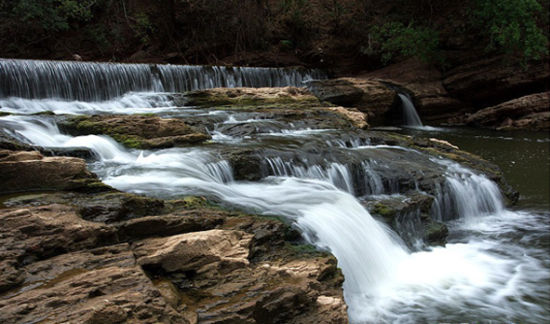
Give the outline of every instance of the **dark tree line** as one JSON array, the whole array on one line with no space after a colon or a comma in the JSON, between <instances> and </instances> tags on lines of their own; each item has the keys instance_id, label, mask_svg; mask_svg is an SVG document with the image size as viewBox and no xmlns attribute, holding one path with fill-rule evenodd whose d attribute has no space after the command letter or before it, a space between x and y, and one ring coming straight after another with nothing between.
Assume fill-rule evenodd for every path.
<instances>
[{"instance_id":1,"label":"dark tree line","mask_svg":"<svg viewBox=\"0 0 550 324\"><path fill-rule=\"evenodd\" d=\"M343 52L384 64L407 57L416 56L428 61L441 62L445 60L445 52L448 48L487 45L484 50L496 53L505 53L520 60L540 59L548 53L548 12L549 0L476 0L454 1L430 0L155 0L0 0L0 56L27 57L65 57L75 52L82 52L89 57L120 60L130 57L139 58L139 52L150 55L168 55L190 63L215 62L226 57L260 51L292 54L314 61L325 52L341 48Z\"/></svg>"}]
</instances>

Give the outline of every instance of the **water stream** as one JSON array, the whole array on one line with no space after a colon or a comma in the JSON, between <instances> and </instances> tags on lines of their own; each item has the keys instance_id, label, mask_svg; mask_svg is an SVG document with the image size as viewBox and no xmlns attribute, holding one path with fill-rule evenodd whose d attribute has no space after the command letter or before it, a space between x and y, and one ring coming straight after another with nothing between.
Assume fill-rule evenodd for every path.
<instances>
[{"instance_id":1,"label":"water stream","mask_svg":"<svg viewBox=\"0 0 550 324\"><path fill-rule=\"evenodd\" d=\"M19 91L19 97L0 96L0 111L23 114L0 117L0 125L8 132L26 142L45 147L89 147L96 156L88 165L104 182L120 190L165 198L193 195L202 195L259 214L285 216L300 230L307 241L334 254L345 276L344 291L350 317L353 323L513 323L541 323L550 320L550 263L548 249L550 223L548 210L536 208L513 210L506 209L497 186L487 178L450 161L432 158L406 148L384 145L371 145L367 140L327 129L304 129L288 123L262 119L257 114L178 107L162 92L141 92L125 93L105 99L105 93L77 95L67 86L34 93L21 92L24 86L19 85L10 87ZM138 113L146 111L173 117L216 116L214 143L206 146L152 150L128 150L108 137L94 135L74 137L60 132L53 117L28 115L54 107L55 114ZM373 218L362 204L362 199L407 194L398 180L392 181L392 176L405 163L416 163L441 174L441 182L435 190L432 217L446 221L450 229L449 243L444 247L430 247L411 251L400 237L387 226ZM274 155L264 157L264 178L254 182L235 181L231 164L224 157L224 153L236 147L268 148ZM224 133L225 127L240 124L255 124L256 133L247 136ZM328 153L317 159L304 150L316 144ZM62 99L41 96L65 91L71 93ZM56 83L64 79L62 64L55 72ZM404 154L413 154L416 161L403 161ZM359 161L355 164L339 156L350 157ZM264 80L269 85L277 82Z\"/></svg>"}]
</instances>

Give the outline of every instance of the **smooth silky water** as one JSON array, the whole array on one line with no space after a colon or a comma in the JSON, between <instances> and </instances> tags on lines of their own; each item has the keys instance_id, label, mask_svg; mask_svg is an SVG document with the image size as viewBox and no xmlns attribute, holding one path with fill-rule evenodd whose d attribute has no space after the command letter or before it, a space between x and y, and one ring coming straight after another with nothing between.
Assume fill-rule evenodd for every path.
<instances>
[{"instance_id":1,"label":"smooth silky water","mask_svg":"<svg viewBox=\"0 0 550 324\"><path fill-rule=\"evenodd\" d=\"M542 323L550 320L550 263L548 254L550 225L547 204L536 202L536 194L523 199L520 207L507 210L495 184L486 178L449 161L434 159L432 163L446 169L447 180L434 208L434 216L444 219L449 208L458 206L459 218L448 222L450 229L449 243L445 246L411 252L395 233L372 217L354 196L351 175L346 165L336 163L324 168L315 165L297 166L274 159L264 161L272 176L258 182L234 182L231 166L222 157L223 150L235 145L267 145L298 150L306 143L338 135L328 131L289 128L245 137L228 136L220 132L211 145L192 148L175 148L151 151L126 149L108 137L95 135L74 137L60 133L54 122L43 116L0 116L0 125L26 142L48 147L90 147L96 156L88 165L106 183L120 190L165 198L193 195L203 195L255 213L287 217L300 229L305 239L321 249L329 250L336 256L345 276L344 292L352 323ZM145 108L161 114L180 116L195 116L202 113L193 108L173 107L171 102L159 103L159 94L150 92L125 94L120 97L93 102L65 100L66 105L59 105L56 113L109 113L109 105L114 106L113 113L140 113ZM335 149L370 150L386 154L397 147L376 147L360 141L343 142L337 139L327 140L327 145ZM381 195L386 193L371 164L364 163L371 194ZM255 116L237 116L230 113L204 109L204 115L214 114L223 120L219 123L251 122ZM45 109L39 99L27 98L35 101L17 106L26 114ZM137 96L146 102L137 107L116 102L125 100L129 96ZM453 130L430 137L452 136ZM445 137L465 149L469 148L451 138ZM513 156L508 147L502 155ZM83 109L77 107L83 102L88 106ZM13 97L0 100L19 100ZM515 185L513 176L508 180ZM534 163L532 169L541 165Z\"/></svg>"}]
</instances>

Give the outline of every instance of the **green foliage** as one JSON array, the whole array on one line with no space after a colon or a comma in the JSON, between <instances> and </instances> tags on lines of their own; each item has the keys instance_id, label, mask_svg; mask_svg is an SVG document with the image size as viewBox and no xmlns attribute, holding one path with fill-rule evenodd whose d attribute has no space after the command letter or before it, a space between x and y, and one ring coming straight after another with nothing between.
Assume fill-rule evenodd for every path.
<instances>
[{"instance_id":1,"label":"green foliage","mask_svg":"<svg viewBox=\"0 0 550 324\"><path fill-rule=\"evenodd\" d=\"M548 38L544 34L537 24L537 16L543 9L537 0L476 0L476 6L473 12L473 24L484 32L490 39L488 46L488 50L499 49L509 54L522 54L525 59L540 59L543 55L548 53Z\"/></svg>"},{"instance_id":2,"label":"green foliage","mask_svg":"<svg viewBox=\"0 0 550 324\"><path fill-rule=\"evenodd\" d=\"M426 27L414 26L413 24L405 25L400 22L391 21L379 26L375 26L371 28L369 33L370 39L368 47L361 50L365 54L377 54L381 56L381 60L385 64L389 63L394 57L399 55L407 57L418 57L425 61L430 61L436 58L439 41L439 36L437 31Z\"/></svg>"},{"instance_id":3,"label":"green foliage","mask_svg":"<svg viewBox=\"0 0 550 324\"><path fill-rule=\"evenodd\" d=\"M135 30L136 36L138 36L143 44L148 44L150 41L150 36L154 33L156 29L149 19L148 15L144 13L140 12L135 15Z\"/></svg>"},{"instance_id":4,"label":"green foliage","mask_svg":"<svg viewBox=\"0 0 550 324\"><path fill-rule=\"evenodd\" d=\"M11 12L11 17L16 17L22 22L36 24L42 29L47 32L54 31L52 32L68 30L70 22L74 21L83 22L88 21L93 17L92 8L98 0L44 0L40 1L36 0L15 0Z\"/></svg>"},{"instance_id":5,"label":"green foliage","mask_svg":"<svg viewBox=\"0 0 550 324\"><path fill-rule=\"evenodd\" d=\"M302 40L306 39L311 28L308 16L310 9L309 4L307 0L282 0L280 3L280 14L279 18L283 24L284 28L287 32L287 36L295 45L303 45Z\"/></svg>"}]
</instances>

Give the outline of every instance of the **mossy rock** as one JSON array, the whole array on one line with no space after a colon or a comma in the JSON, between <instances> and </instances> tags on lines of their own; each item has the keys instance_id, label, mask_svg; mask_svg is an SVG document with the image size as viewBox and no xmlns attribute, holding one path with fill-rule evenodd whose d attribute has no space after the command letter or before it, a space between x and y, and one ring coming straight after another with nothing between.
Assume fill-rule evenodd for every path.
<instances>
[{"instance_id":1,"label":"mossy rock","mask_svg":"<svg viewBox=\"0 0 550 324\"><path fill-rule=\"evenodd\" d=\"M449 233L448 228L444 223L438 222L431 220L427 224L423 225L425 230L424 237L425 242L431 245L445 245L447 237Z\"/></svg>"},{"instance_id":2,"label":"mossy rock","mask_svg":"<svg viewBox=\"0 0 550 324\"><path fill-rule=\"evenodd\" d=\"M207 107L218 107L223 106L224 109L237 109L247 107L252 107L263 106L261 107L272 106L280 107L283 105L296 105L302 107L316 105L320 105L320 101L305 89L289 87L283 88L222 88L192 91L185 94L186 104L190 106Z\"/></svg>"},{"instance_id":3,"label":"mossy rock","mask_svg":"<svg viewBox=\"0 0 550 324\"><path fill-rule=\"evenodd\" d=\"M211 138L206 132L198 130L186 124L184 120L178 119L164 119L156 116L142 115L99 115L97 116L81 116L63 117L59 122L60 128L72 135L81 135L102 134L107 135L129 148L138 149L153 149L166 148L199 144Z\"/></svg>"}]
</instances>

